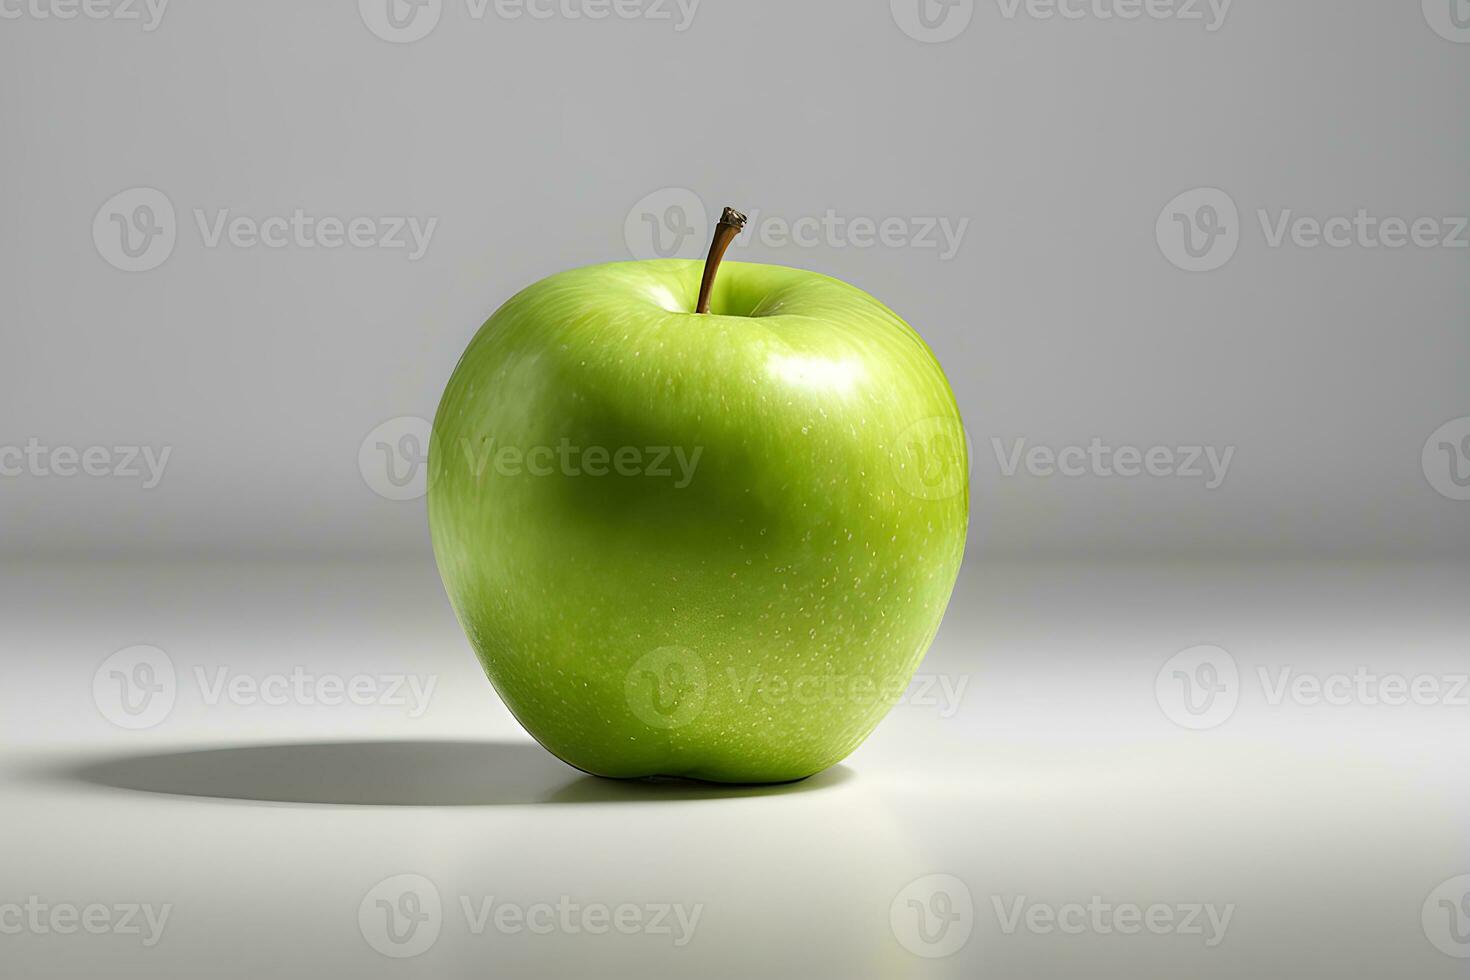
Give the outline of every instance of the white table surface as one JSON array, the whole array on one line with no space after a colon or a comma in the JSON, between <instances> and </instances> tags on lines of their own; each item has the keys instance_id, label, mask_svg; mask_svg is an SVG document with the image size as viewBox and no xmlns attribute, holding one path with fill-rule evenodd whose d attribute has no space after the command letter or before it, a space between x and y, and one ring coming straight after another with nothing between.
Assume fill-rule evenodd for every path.
<instances>
[{"instance_id":1,"label":"white table surface","mask_svg":"<svg viewBox=\"0 0 1470 980\"><path fill-rule=\"evenodd\" d=\"M1465 977L1466 963L1434 945L1464 953L1442 895L1470 870L1470 706L1274 703L1260 676L1370 672L1448 678L1470 671L1470 567L1377 564L968 566L924 673L959 695L900 705L846 764L800 785L765 791L607 782L573 772L533 744L498 701L453 619L431 564L9 564L0 577L6 682L0 690L0 928L0 974L17 977L505 976L892 977ZM424 712L400 705L208 703L198 677L287 675L298 666L309 676L412 674L437 680ZM112 724L93 698L93 676L109 654L139 643L162 648L178 670L174 709L154 727L133 732ZM1239 705L1225 723L1199 732L1172 722L1155 693L1156 677L1172 655L1201 643L1222 646L1240 666ZM1225 931L1126 934L1089 919L1076 934L1008 922L1013 910L1074 904L1230 910ZM635 905L649 923L659 905L699 914L691 931L590 934L575 915L537 933L474 922L488 899L494 907ZM405 873L440 897L432 942L399 958L374 948L375 887ZM161 930L66 933L54 909L94 905L169 908ZM950 929L917 932L911 882L946 875Z\"/></svg>"}]
</instances>

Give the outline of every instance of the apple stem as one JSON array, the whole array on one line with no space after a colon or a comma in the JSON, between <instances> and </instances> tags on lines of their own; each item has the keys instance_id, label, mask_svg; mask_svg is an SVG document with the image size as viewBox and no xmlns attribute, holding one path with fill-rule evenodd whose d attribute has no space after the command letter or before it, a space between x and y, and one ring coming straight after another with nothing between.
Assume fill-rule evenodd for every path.
<instances>
[{"instance_id":1,"label":"apple stem","mask_svg":"<svg viewBox=\"0 0 1470 980\"><path fill-rule=\"evenodd\" d=\"M716 227L709 253L707 257L696 310L697 315L710 313L710 300L716 275L725 253L731 243L739 234L748 220L745 215L726 206Z\"/></svg>"}]
</instances>

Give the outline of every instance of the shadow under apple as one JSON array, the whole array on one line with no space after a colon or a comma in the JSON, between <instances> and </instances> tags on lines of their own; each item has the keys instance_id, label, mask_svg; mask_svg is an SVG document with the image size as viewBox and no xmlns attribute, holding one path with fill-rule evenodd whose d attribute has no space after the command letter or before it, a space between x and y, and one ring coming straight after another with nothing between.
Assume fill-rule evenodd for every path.
<instances>
[{"instance_id":1,"label":"shadow under apple","mask_svg":"<svg viewBox=\"0 0 1470 980\"><path fill-rule=\"evenodd\" d=\"M613 780L579 773L534 743L485 741L361 741L212 747L156 753L84 758L47 770L43 776L114 789L176 796L267 803L362 806L458 806L641 803L722 799L819 791L847 781L852 771L840 765L802 781L776 785L724 785L677 779Z\"/></svg>"}]
</instances>

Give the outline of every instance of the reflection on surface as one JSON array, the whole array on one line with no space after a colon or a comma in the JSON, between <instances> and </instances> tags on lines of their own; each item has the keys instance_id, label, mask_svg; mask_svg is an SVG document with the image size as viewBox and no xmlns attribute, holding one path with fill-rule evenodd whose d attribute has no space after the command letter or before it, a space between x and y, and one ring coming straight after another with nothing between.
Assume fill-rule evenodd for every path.
<instances>
[{"instance_id":1,"label":"reflection on surface","mask_svg":"<svg viewBox=\"0 0 1470 980\"><path fill-rule=\"evenodd\" d=\"M581 774L533 743L480 741L384 741L237 746L85 759L51 770L47 775L98 786L160 794L279 803L381 806L465 806L685 801L809 792L837 785L852 774L842 765L800 782L775 785L732 786L673 779L615 780Z\"/></svg>"}]
</instances>

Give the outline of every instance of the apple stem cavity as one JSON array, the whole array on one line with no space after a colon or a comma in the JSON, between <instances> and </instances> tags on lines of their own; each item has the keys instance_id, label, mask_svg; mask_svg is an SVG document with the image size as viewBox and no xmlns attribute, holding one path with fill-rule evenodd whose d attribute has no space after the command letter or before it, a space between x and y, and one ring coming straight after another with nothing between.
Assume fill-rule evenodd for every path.
<instances>
[{"instance_id":1,"label":"apple stem cavity","mask_svg":"<svg viewBox=\"0 0 1470 980\"><path fill-rule=\"evenodd\" d=\"M745 215L729 207L725 207L715 230L711 246L706 261L696 309L696 314L706 314L710 312L710 301L716 275L725 253L731 243L739 234L748 220Z\"/></svg>"}]
</instances>

